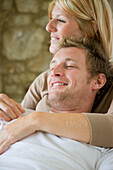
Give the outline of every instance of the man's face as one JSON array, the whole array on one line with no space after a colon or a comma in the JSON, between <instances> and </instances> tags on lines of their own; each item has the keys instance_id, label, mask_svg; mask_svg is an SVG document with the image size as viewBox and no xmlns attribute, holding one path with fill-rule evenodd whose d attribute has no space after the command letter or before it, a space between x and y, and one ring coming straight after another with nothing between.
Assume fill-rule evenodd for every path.
<instances>
[{"instance_id":1,"label":"man's face","mask_svg":"<svg viewBox=\"0 0 113 170\"><path fill-rule=\"evenodd\" d=\"M89 100L88 98L91 92L92 92L92 88L91 81L89 83L88 80L89 74L88 74L86 62L86 51L75 47L70 47L66 48L61 48L55 55L52 60L50 64L50 70L51 70L50 74L48 78L48 88L49 86L48 93L48 99L52 107L56 108L61 106L61 109L69 109L71 106L71 109L75 109L75 107L77 107L82 104L83 101Z\"/></svg>"}]
</instances>

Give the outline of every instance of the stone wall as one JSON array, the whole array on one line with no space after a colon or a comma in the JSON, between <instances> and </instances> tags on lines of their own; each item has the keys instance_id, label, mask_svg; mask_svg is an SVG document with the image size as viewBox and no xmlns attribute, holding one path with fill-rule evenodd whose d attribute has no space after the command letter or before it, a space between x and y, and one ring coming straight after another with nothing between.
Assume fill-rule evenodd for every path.
<instances>
[{"instance_id":1,"label":"stone wall","mask_svg":"<svg viewBox=\"0 0 113 170\"><path fill-rule=\"evenodd\" d=\"M50 1L44 0L0 0L0 92L3 92L17 101L20 102L22 99L32 81L36 78L36 76L48 68L51 57L50 53L48 52L49 42L49 34L46 32L45 27L48 21L47 11L48 7L48 2Z\"/></svg>"},{"instance_id":2,"label":"stone wall","mask_svg":"<svg viewBox=\"0 0 113 170\"><path fill-rule=\"evenodd\" d=\"M45 31L45 27L48 21L47 11L49 0L0 0L0 92L6 93L10 97L14 99L19 102L21 101L31 83L37 76L39 74L48 68L50 60L51 60L51 56L48 50L49 44L49 34ZM113 0L109 0L110 3L113 7Z\"/></svg>"}]
</instances>

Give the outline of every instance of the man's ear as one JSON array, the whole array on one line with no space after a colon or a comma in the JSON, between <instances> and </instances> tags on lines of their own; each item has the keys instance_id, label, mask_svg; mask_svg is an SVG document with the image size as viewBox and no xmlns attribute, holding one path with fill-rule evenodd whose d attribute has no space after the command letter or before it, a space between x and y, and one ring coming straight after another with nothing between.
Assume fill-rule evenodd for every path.
<instances>
[{"instance_id":1,"label":"man's ear","mask_svg":"<svg viewBox=\"0 0 113 170\"><path fill-rule=\"evenodd\" d=\"M106 81L106 76L102 73L101 73L95 77L93 89L95 90L99 90L100 89L105 85Z\"/></svg>"}]
</instances>

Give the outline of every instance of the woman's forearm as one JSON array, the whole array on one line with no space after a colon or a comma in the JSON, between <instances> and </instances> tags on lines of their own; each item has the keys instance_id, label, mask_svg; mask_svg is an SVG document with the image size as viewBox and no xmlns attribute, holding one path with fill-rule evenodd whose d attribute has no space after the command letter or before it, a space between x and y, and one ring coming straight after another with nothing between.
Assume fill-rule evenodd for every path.
<instances>
[{"instance_id":1,"label":"woman's forearm","mask_svg":"<svg viewBox=\"0 0 113 170\"><path fill-rule=\"evenodd\" d=\"M18 119L10 123L3 128L2 132L0 132L0 154L2 154L6 149L10 147L10 145L32 134L37 131L42 131L46 132L51 133L58 136L65 137L83 142L88 143L89 143L90 137L90 130L89 125L87 119L84 114L59 113L39 112L32 112L32 113L26 116L19 117Z\"/></svg>"},{"instance_id":2,"label":"woman's forearm","mask_svg":"<svg viewBox=\"0 0 113 170\"><path fill-rule=\"evenodd\" d=\"M36 128L36 130L39 130L50 133L60 136L65 137L76 140L87 143L89 143L90 139L90 129L88 121L85 115L84 114L76 113L58 113L40 112L33 112L34 116L34 125Z\"/></svg>"}]
</instances>

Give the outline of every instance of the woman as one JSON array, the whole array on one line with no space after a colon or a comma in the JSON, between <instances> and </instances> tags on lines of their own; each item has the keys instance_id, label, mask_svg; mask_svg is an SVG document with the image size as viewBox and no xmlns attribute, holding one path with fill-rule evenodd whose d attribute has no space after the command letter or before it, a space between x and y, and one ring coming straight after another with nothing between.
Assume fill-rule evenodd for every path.
<instances>
[{"instance_id":1,"label":"woman","mask_svg":"<svg viewBox=\"0 0 113 170\"><path fill-rule=\"evenodd\" d=\"M50 52L54 53L60 40L65 36L73 36L77 37L86 36L95 39L103 45L109 58L111 58L112 48L112 19L111 10L107 1L105 0L101 1L95 0L87 0L81 1L73 0L53 0L49 8L49 16L50 20L46 28L47 31L51 33L51 39ZM87 134L89 134L89 140L87 143L98 146L109 147L113 147L113 138L111 142L112 126L112 117L106 115L96 114L85 114L85 118L83 114L81 114L78 121L80 122L84 117L84 121L87 125ZM37 78L33 83L29 89L22 103L22 107L44 112L50 111L50 107L47 103L47 77L50 71L47 71L39 76ZM23 110L17 103L10 99L5 95L1 93L0 106L1 110L0 113L2 119L9 120L19 116ZM106 113L110 106L109 112L112 107L111 103L113 94L112 85L107 84L105 94L101 94L103 95L98 97L91 112L100 113ZM24 118L19 121L20 125L24 126ZM56 121L59 121L59 118L56 114ZM12 135L15 127L12 126ZM59 132L56 131L55 134L59 136ZM84 139L82 137L82 141L86 141L85 136ZM76 113L74 118L76 121ZM77 139L77 140L81 141L81 138ZM32 114L30 118L32 121ZM64 119L66 119L65 114Z\"/></svg>"}]
</instances>

